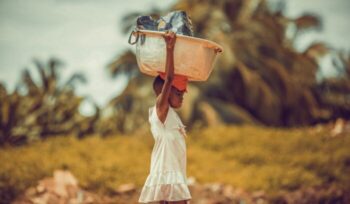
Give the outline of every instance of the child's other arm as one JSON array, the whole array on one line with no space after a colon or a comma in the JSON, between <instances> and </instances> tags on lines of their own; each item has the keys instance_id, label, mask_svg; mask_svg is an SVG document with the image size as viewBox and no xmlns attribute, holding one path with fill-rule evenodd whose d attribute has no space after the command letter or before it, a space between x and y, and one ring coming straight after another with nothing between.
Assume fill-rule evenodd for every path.
<instances>
[{"instance_id":1,"label":"child's other arm","mask_svg":"<svg viewBox=\"0 0 350 204\"><path fill-rule=\"evenodd\" d=\"M164 123L168 112L169 106L169 101L168 101L170 94L172 86L172 82L174 77L174 49L176 38L176 33L167 31L164 35L163 37L166 43L166 62L165 73L166 71L165 81L161 92L157 98L156 107L158 117L162 123Z\"/></svg>"}]
</instances>

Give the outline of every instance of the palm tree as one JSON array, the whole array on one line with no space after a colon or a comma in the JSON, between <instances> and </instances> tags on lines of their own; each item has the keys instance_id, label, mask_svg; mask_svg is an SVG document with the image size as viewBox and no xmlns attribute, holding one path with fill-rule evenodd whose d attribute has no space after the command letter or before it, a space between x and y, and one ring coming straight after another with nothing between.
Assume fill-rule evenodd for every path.
<instances>
[{"instance_id":1,"label":"palm tree","mask_svg":"<svg viewBox=\"0 0 350 204\"><path fill-rule=\"evenodd\" d=\"M77 82L86 82L85 77L81 74L77 73L72 75L66 82L60 84L59 74L63 62L57 59L52 58L45 64L35 58L34 62L35 66L40 76L38 83L31 76L29 69L25 69L22 74L22 80L17 89L12 94L7 92L3 85L0 86L0 102L1 112L0 124L1 128L0 135L0 144L2 145L7 143L16 144L51 136L59 134L66 134L76 132L78 136L83 136L84 134L92 132L93 122L96 121L98 114L98 109L95 105L97 114L89 118L83 117L79 112L79 106L83 98L75 95L74 90ZM83 123L88 124L86 128L81 128Z\"/></svg>"},{"instance_id":2,"label":"palm tree","mask_svg":"<svg viewBox=\"0 0 350 204\"><path fill-rule=\"evenodd\" d=\"M220 123L259 123L278 126L293 126L306 125L331 120L337 117L346 115L333 110L334 105L326 105L321 96L324 92L317 87L323 86L316 81L316 73L319 68L318 58L330 52L322 43L311 45L304 53L300 53L294 49L293 44L304 32L322 29L322 22L318 15L312 14L305 14L298 18L291 19L283 15L283 3L272 12L269 8L268 3L264 0L224 0L220 1L202 0L179 0L170 10L183 9L191 16L196 36L215 41L224 46L224 53L220 57L212 74L207 82L191 85L184 109L181 113L187 121L190 126L215 124ZM129 73L129 76L134 76L134 80L130 80L128 87L114 102L122 109L128 107L131 112L138 112L134 107L138 107L141 99L136 96L140 89L151 86L149 78L138 73L136 59L132 51L127 51L119 58L114 59L112 73ZM137 14L133 13L124 19L128 19L125 31L130 28L130 23ZM120 120L124 120L123 125L128 118L139 114L130 114L126 112ZM349 61L346 57L339 66L349 67ZM149 95L145 95L143 99L153 98L152 92L148 90ZM289 33L291 27L294 27L294 31ZM147 119L147 112L142 116ZM338 102L342 105L346 102ZM348 95L342 93L344 97Z\"/></svg>"}]
</instances>

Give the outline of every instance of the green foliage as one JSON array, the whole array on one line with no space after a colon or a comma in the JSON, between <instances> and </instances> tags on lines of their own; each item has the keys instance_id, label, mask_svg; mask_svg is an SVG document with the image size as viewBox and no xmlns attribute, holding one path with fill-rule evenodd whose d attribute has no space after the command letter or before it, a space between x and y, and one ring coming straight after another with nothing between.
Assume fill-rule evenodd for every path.
<instances>
[{"instance_id":1,"label":"green foliage","mask_svg":"<svg viewBox=\"0 0 350 204\"><path fill-rule=\"evenodd\" d=\"M326 129L318 132L311 128L303 129L276 129L247 126L224 126L191 132L187 141L188 171L188 176L194 176L199 183L214 182L221 182L249 190L255 190L259 189L271 192L278 190L292 190L297 188L331 183L345 186L350 184L350 175L345 173L350 171L350 136L329 138ZM38 180L47 176L51 176L54 169L67 168L78 178L80 187L102 193L112 193L121 183L135 183L139 188L145 182L149 169L153 140L149 133L145 134L139 133L131 136L120 136L104 138L96 136L79 140L72 136L55 137L26 146L0 149L0 199L10 195L14 196L30 186L35 186Z\"/></svg>"},{"instance_id":2,"label":"green foliage","mask_svg":"<svg viewBox=\"0 0 350 204\"><path fill-rule=\"evenodd\" d=\"M38 81L34 80L29 70L25 69L22 74L21 82L18 84L18 88L12 93L8 93L5 88L0 82L0 146L7 144L20 144L37 140L50 136L73 133L77 133L80 137L93 131L93 124L98 117L98 109L96 106L96 115L90 118L82 116L79 112L79 107L84 98L76 95L74 90L78 82L87 83L84 75L77 73L73 74L66 82L62 81L59 77L61 67L63 63L59 59L49 59L46 64L34 59L35 66L40 77Z\"/></svg>"}]
</instances>

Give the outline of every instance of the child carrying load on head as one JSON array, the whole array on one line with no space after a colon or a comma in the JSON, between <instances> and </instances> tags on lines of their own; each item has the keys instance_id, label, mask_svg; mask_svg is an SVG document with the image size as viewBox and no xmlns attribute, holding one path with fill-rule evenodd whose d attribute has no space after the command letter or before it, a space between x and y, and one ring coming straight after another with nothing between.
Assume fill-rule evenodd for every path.
<instances>
[{"instance_id":1,"label":"child carrying load on head","mask_svg":"<svg viewBox=\"0 0 350 204\"><path fill-rule=\"evenodd\" d=\"M178 68L174 66L174 50L179 36L193 36L192 25L191 21L185 12L181 11L176 11L170 13L156 22L149 16L142 16L137 19L137 32L146 32L144 30L163 31L156 33L162 37L165 42L166 51L165 68L161 66L162 72L158 71L152 66L153 74L143 72L147 74L154 75L158 74L154 80L153 87L156 97L155 105L149 109L149 120L153 137L155 142L152 152L151 159L150 172L142 189L139 199L139 203L182 204L187 204L192 198L188 186L186 172L186 144L185 140L186 136L185 127L174 109L178 109L182 106L184 93L186 92L188 80L199 76L180 74L175 74ZM195 49L201 51L213 53L213 61L217 52L221 52L221 48L216 44L205 40L193 39L199 43L200 49ZM129 41L130 44L137 44L137 49L142 49L142 47L153 46L144 42L151 42L143 35L138 43L138 34L135 43L130 43L131 35ZM154 64L155 58L159 58L153 51L159 51L160 56L165 53L154 46L146 55L153 56L146 58L150 60L150 64ZM211 68L205 73L202 68L191 66L191 69L196 68L200 74L203 71L205 80L210 75ZM205 64L207 67L211 67L213 63ZM138 63L141 70L142 66L138 59ZM206 46L209 44L215 44L214 46ZM183 52L192 52L187 49ZM192 61L193 59L185 61L188 62ZM185 69L190 69L186 65Z\"/></svg>"}]
</instances>

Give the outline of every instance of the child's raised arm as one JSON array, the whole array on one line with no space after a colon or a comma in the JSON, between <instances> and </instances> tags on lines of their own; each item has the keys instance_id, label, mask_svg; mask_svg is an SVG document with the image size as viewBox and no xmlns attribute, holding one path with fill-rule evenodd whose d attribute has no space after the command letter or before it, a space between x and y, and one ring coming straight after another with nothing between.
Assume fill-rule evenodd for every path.
<instances>
[{"instance_id":1,"label":"child's raised arm","mask_svg":"<svg viewBox=\"0 0 350 204\"><path fill-rule=\"evenodd\" d=\"M175 32L167 31L164 35L163 37L166 43L166 54L165 81L160 94L158 95L156 103L156 110L158 117L162 123L164 123L167 116L168 111L169 107L169 101L168 101L170 94L172 86L172 82L174 78L174 48L176 40L176 36Z\"/></svg>"}]
</instances>

